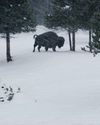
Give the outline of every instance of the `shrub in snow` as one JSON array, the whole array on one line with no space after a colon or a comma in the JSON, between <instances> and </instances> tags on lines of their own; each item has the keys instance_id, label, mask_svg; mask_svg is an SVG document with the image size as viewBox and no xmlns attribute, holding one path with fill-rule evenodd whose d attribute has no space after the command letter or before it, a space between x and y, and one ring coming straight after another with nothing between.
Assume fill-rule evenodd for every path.
<instances>
[{"instance_id":1,"label":"shrub in snow","mask_svg":"<svg viewBox=\"0 0 100 125\"><path fill-rule=\"evenodd\" d=\"M12 87L10 86L7 87L5 84L1 86L0 95L0 102L11 101L13 100L11 99L13 99L15 94L20 92L20 88L17 88L17 91L15 93Z\"/></svg>"}]
</instances>

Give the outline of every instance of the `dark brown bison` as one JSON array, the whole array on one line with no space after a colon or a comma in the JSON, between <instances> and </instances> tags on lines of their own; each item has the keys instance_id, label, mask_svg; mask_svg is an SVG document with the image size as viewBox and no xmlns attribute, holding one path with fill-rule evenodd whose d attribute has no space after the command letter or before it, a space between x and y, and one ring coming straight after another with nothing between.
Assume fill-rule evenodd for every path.
<instances>
[{"instance_id":1,"label":"dark brown bison","mask_svg":"<svg viewBox=\"0 0 100 125\"><path fill-rule=\"evenodd\" d=\"M56 47L57 45L60 49L64 44L64 40L65 41L63 37L60 37L55 33L51 31L49 32L48 32L38 35L34 35L34 37L33 37L35 40L33 52L35 52L35 47L39 46L38 47L38 51L40 52L40 48L43 47L44 47L47 52L49 48L52 48L54 52L55 50L56 52Z\"/></svg>"}]
</instances>

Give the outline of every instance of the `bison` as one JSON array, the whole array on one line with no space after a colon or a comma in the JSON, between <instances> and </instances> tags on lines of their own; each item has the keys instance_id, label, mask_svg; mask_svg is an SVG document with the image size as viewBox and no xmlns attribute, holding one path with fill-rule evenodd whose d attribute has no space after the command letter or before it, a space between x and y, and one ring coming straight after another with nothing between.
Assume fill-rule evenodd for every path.
<instances>
[{"instance_id":1,"label":"bison","mask_svg":"<svg viewBox=\"0 0 100 125\"><path fill-rule=\"evenodd\" d=\"M65 39L64 38L59 36L55 33L51 31L49 32L48 32L38 35L34 35L33 37L35 40L33 52L35 52L35 47L39 46L38 47L38 51L40 52L40 48L43 47L44 47L47 52L49 48L52 48L53 51L56 51L56 47L57 45L60 49L64 44Z\"/></svg>"}]
</instances>

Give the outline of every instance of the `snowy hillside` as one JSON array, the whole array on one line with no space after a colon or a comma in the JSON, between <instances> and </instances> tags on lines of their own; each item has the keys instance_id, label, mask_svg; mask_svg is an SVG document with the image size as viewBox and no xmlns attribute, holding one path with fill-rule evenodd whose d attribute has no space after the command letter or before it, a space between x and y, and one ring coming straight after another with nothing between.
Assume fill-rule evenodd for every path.
<instances>
[{"instance_id":1,"label":"snowy hillside","mask_svg":"<svg viewBox=\"0 0 100 125\"><path fill-rule=\"evenodd\" d=\"M14 61L9 63L6 62L5 53L5 40L0 38L0 87L4 84L8 86L12 86L15 92L18 87L22 88L21 89L20 93L16 93L12 101L8 102L9 101L0 102L0 125L100 125L100 64L99 66L100 61L100 57L99 53L95 58L91 53L81 51L81 47L86 45L88 41L88 34L82 31L78 32L76 37L77 41L76 52L70 52L69 50L67 34L65 31L60 31L56 31L58 35L65 36L66 42L63 48L57 50L57 52L53 52L50 50L46 53L43 48L40 53L37 50L34 54L33 51L32 53L34 40L33 39L33 33L24 33L15 35L15 39L11 38L11 51ZM44 27L38 26L35 34L39 34L49 30ZM0 90L1 93L1 87Z\"/></svg>"}]
</instances>

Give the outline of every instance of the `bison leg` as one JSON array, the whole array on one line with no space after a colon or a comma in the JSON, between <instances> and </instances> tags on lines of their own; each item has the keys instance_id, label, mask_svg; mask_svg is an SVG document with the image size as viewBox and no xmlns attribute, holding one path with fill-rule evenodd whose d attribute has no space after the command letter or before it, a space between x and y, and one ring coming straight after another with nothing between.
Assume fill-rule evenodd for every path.
<instances>
[{"instance_id":1,"label":"bison leg","mask_svg":"<svg viewBox=\"0 0 100 125\"><path fill-rule=\"evenodd\" d=\"M52 48L54 52L56 51L56 47L55 46Z\"/></svg>"},{"instance_id":2,"label":"bison leg","mask_svg":"<svg viewBox=\"0 0 100 125\"><path fill-rule=\"evenodd\" d=\"M35 52L35 48L37 45L38 44L34 44L34 47L33 52Z\"/></svg>"},{"instance_id":3,"label":"bison leg","mask_svg":"<svg viewBox=\"0 0 100 125\"><path fill-rule=\"evenodd\" d=\"M38 50L40 53L40 50L41 46L38 46Z\"/></svg>"},{"instance_id":4,"label":"bison leg","mask_svg":"<svg viewBox=\"0 0 100 125\"><path fill-rule=\"evenodd\" d=\"M48 47L45 47L45 51L48 51Z\"/></svg>"}]
</instances>

